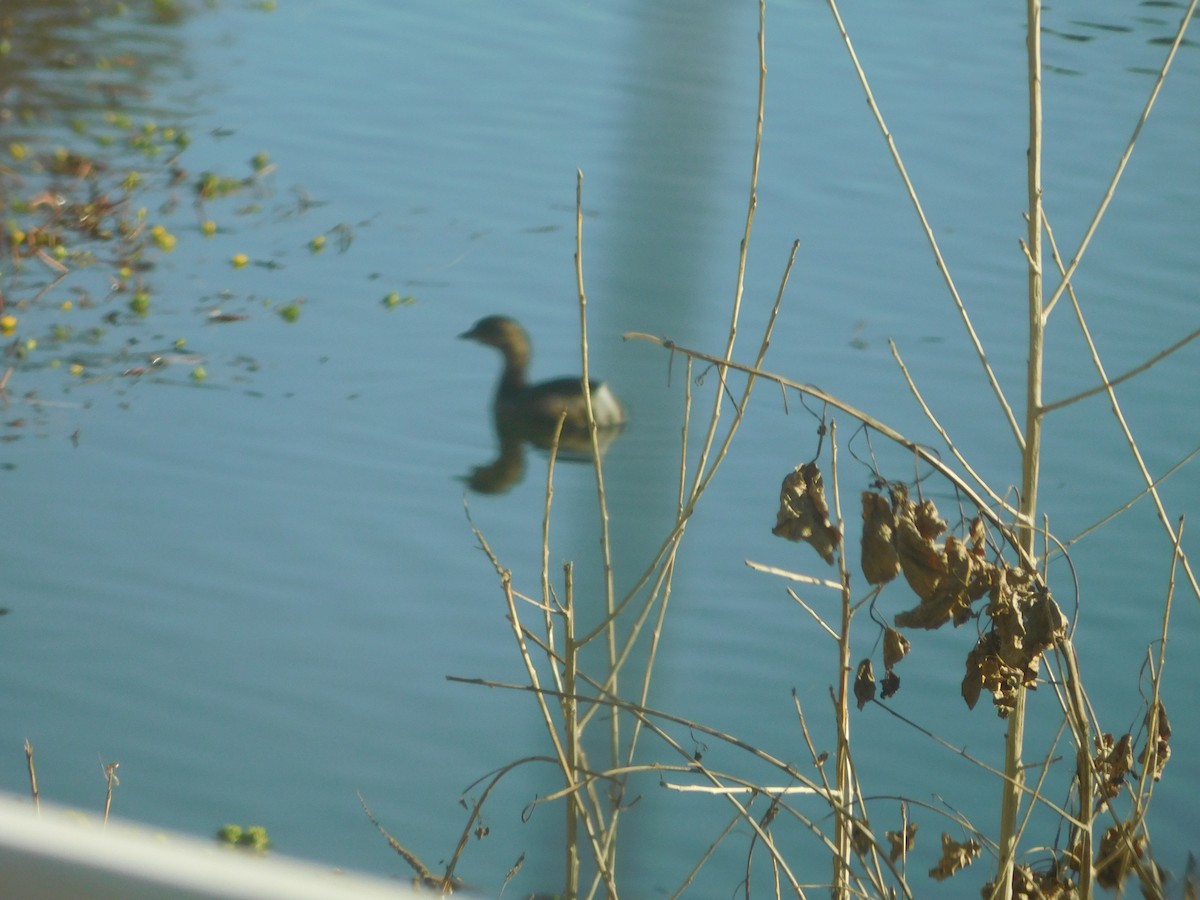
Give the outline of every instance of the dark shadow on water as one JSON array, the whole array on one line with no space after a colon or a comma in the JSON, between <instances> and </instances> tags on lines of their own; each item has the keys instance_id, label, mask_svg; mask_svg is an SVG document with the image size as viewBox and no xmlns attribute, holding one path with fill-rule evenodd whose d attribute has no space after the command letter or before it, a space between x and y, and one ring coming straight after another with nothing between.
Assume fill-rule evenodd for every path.
<instances>
[{"instance_id":1,"label":"dark shadow on water","mask_svg":"<svg viewBox=\"0 0 1200 900\"><path fill-rule=\"evenodd\" d=\"M472 491L483 494L502 494L521 481L524 477L526 444L547 454L553 445L554 427L543 418L536 418L494 411L493 421L498 443L497 457L490 462L473 468L463 479ZM586 429L564 426L558 442L557 461L569 463L592 463L592 444ZM598 443L602 456L623 431L624 425L598 429Z\"/></svg>"}]
</instances>

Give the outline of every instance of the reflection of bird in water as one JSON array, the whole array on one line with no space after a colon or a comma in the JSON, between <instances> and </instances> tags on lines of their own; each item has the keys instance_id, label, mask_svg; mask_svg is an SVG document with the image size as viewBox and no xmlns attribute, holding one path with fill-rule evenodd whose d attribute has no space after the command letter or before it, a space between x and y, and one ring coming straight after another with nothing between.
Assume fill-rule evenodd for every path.
<instances>
[{"instance_id":1,"label":"reflection of bird in water","mask_svg":"<svg viewBox=\"0 0 1200 900\"><path fill-rule=\"evenodd\" d=\"M472 489L485 493L501 493L520 479L524 470L523 443L527 441L542 449L550 448L559 417L566 413L558 446L560 459L590 460L591 447L582 379L568 377L532 384L527 383L526 371L531 355L529 338L523 328L513 319L496 315L483 318L459 337L497 348L505 360L493 403L494 421L500 445L499 457L490 464L475 468L467 480ZM605 383L590 380L593 415L598 428L598 441L602 451L616 438L626 421L624 409Z\"/></svg>"}]
</instances>

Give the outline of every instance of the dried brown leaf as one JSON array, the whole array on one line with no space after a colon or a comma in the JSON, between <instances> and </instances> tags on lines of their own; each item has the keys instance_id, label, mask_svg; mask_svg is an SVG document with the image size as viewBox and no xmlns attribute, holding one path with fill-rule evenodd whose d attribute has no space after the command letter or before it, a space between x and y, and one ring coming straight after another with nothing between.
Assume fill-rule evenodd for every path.
<instances>
[{"instance_id":1,"label":"dried brown leaf","mask_svg":"<svg viewBox=\"0 0 1200 900\"><path fill-rule=\"evenodd\" d=\"M1068 622L1049 593L1028 572L1009 566L1002 568L993 566L986 576L990 582L990 601L984 613L991 619L992 629L983 635L968 655L962 691L968 706L974 707L981 689L985 687L993 693L993 702L1000 716L1005 717L1015 705L1017 693L1022 688L1035 689L1042 656L1066 636Z\"/></svg>"},{"instance_id":2,"label":"dried brown leaf","mask_svg":"<svg viewBox=\"0 0 1200 900\"><path fill-rule=\"evenodd\" d=\"M937 865L929 871L929 875L936 880L941 881L952 876L957 872L969 866L982 853L982 846L972 839L961 843L954 840L949 834L943 833L942 838L942 856Z\"/></svg>"},{"instance_id":3,"label":"dried brown leaf","mask_svg":"<svg viewBox=\"0 0 1200 900\"><path fill-rule=\"evenodd\" d=\"M913 508L912 519L922 537L931 541L937 538L947 530L947 522L941 518L932 500L926 499Z\"/></svg>"},{"instance_id":4,"label":"dried brown leaf","mask_svg":"<svg viewBox=\"0 0 1200 900\"><path fill-rule=\"evenodd\" d=\"M993 695L993 702L1002 718L1015 707L1017 690L1023 682L1022 672L1006 664L1000 653L1000 640L995 630L982 636L967 656L966 671L962 684L962 694L969 708L974 708L982 689L987 688Z\"/></svg>"},{"instance_id":5,"label":"dried brown leaf","mask_svg":"<svg viewBox=\"0 0 1200 900\"><path fill-rule=\"evenodd\" d=\"M868 830L857 821L853 821L851 831L851 845L855 852L861 856L869 852L873 846L873 841Z\"/></svg>"},{"instance_id":6,"label":"dried brown leaf","mask_svg":"<svg viewBox=\"0 0 1200 900\"><path fill-rule=\"evenodd\" d=\"M1171 731L1164 707L1160 702L1155 709L1148 712L1145 718L1147 733L1146 743L1138 759L1139 764L1149 770L1154 780L1159 781L1172 752L1169 742Z\"/></svg>"},{"instance_id":7,"label":"dried brown leaf","mask_svg":"<svg viewBox=\"0 0 1200 900\"><path fill-rule=\"evenodd\" d=\"M969 654L967 660L967 671L961 683L961 694L969 709L974 709L982 690L982 678L978 670L978 666Z\"/></svg>"},{"instance_id":8,"label":"dried brown leaf","mask_svg":"<svg viewBox=\"0 0 1200 900\"><path fill-rule=\"evenodd\" d=\"M786 476L781 484L780 505L773 534L792 541L809 543L827 563L832 564L835 550L841 539L841 533L832 525L824 492L822 475L815 463L804 463Z\"/></svg>"},{"instance_id":9,"label":"dried brown leaf","mask_svg":"<svg viewBox=\"0 0 1200 900\"><path fill-rule=\"evenodd\" d=\"M937 589L946 571L946 563L941 551L932 540L922 536L910 515L902 514L897 517L894 543L902 570L910 587L923 602L936 596Z\"/></svg>"},{"instance_id":10,"label":"dried brown leaf","mask_svg":"<svg viewBox=\"0 0 1200 900\"><path fill-rule=\"evenodd\" d=\"M922 555L904 569L907 577L911 571L919 579L921 573L932 575L936 570L936 578L920 580L908 579L922 601L917 607L897 615L895 621L898 626L934 629L952 619L956 627L973 618L972 604L988 593L997 577L998 570L993 564L973 553L962 541L950 535L942 548L925 539L926 554L937 554L937 570L928 563L932 556ZM910 528L902 524L897 534L905 533L909 541L916 526ZM926 592L917 591L918 582Z\"/></svg>"},{"instance_id":11,"label":"dried brown leaf","mask_svg":"<svg viewBox=\"0 0 1200 900\"><path fill-rule=\"evenodd\" d=\"M889 860L893 863L903 855L912 849L915 844L915 838L919 825L915 822L907 824L903 832L895 831L889 831L884 834L890 845Z\"/></svg>"},{"instance_id":12,"label":"dried brown leaf","mask_svg":"<svg viewBox=\"0 0 1200 900\"><path fill-rule=\"evenodd\" d=\"M970 523L968 531L968 539L973 553L982 556L985 551L986 535L982 519L976 516Z\"/></svg>"},{"instance_id":13,"label":"dried brown leaf","mask_svg":"<svg viewBox=\"0 0 1200 900\"><path fill-rule=\"evenodd\" d=\"M1094 739L1097 751L1093 759L1093 763L1098 777L1100 793L1103 799L1109 800L1118 796L1133 766L1132 736L1127 733L1117 740L1110 732L1097 735Z\"/></svg>"},{"instance_id":14,"label":"dried brown leaf","mask_svg":"<svg viewBox=\"0 0 1200 900\"><path fill-rule=\"evenodd\" d=\"M911 645L909 640L900 632L893 628L885 627L883 641L883 653L885 669L890 671L895 665L906 657L910 651Z\"/></svg>"},{"instance_id":15,"label":"dried brown leaf","mask_svg":"<svg viewBox=\"0 0 1200 900\"><path fill-rule=\"evenodd\" d=\"M1080 900L1076 886L1068 879L1064 878L1055 866L1051 866L1045 871L1036 871L1031 866L1020 865L1014 866L1011 883L1012 887L1011 893L1014 900ZM999 895L994 882L988 882L981 893L983 897L993 897Z\"/></svg>"},{"instance_id":16,"label":"dried brown leaf","mask_svg":"<svg viewBox=\"0 0 1200 900\"><path fill-rule=\"evenodd\" d=\"M1135 858L1140 859L1145 855L1145 838L1143 834L1134 831L1134 826L1129 823L1119 823L1112 826L1103 834L1097 854L1096 865L1096 880L1099 885L1107 889L1119 888L1135 865Z\"/></svg>"},{"instance_id":17,"label":"dried brown leaf","mask_svg":"<svg viewBox=\"0 0 1200 900\"><path fill-rule=\"evenodd\" d=\"M893 542L896 522L890 503L880 494L868 491L862 493L862 507L863 527L861 545L861 567L868 583L875 585L884 584L893 580L900 570L900 560Z\"/></svg>"},{"instance_id":18,"label":"dried brown leaf","mask_svg":"<svg viewBox=\"0 0 1200 900\"><path fill-rule=\"evenodd\" d=\"M867 703L874 699L876 688L871 659L865 658L858 664L853 690L857 701L857 709L862 710Z\"/></svg>"},{"instance_id":19,"label":"dried brown leaf","mask_svg":"<svg viewBox=\"0 0 1200 900\"><path fill-rule=\"evenodd\" d=\"M893 671L888 670L885 674L884 678L880 681L880 694L882 699L887 699L896 694L900 687L900 677Z\"/></svg>"}]
</instances>

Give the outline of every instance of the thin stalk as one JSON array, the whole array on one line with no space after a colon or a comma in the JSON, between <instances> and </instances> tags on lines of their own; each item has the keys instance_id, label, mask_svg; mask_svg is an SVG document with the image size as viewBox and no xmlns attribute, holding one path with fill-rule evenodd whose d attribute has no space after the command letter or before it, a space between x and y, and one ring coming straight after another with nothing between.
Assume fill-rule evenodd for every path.
<instances>
[{"instance_id":1,"label":"thin stalk","mask_svg":"<svg viewBox=\"0 0 1200 900\"><path fill-rule=\"evenodd\" d=\"M765 88L767 71L765 52L765 0L759 0L758 52L759 70L755 136L753 149L748 207L743 234L740 244L734 296L724 357L726 362L732 359L740 315L749 245L757 203L757 186L761 157L765 103ZM715 393L713 410L697 466L692 491L692 500L697 499L707 482L706 469L708 457L714 443L722 408L728 371L724 366L718 366L719 383Z\"/></svg>"},{"instance_id":2,"label":"thin stalk","mask_svg":"<svg viewBox=\"0 0 1200 900\"><path fill-rule=\"evenodd\" d=\"M1168 347L1147 359L1142 363L1120 375L1095 386L1062 399L1045 404L1042 409L1043 415L1075 403L1097 394L1108 391L1120 384L1146 371L1200 336L1199 327Z\"/></svg>"},{"instance_id":3,"label":"thin stalk","mask_svg":"<svg viewBox=\"0 0 1200 900\"><path fill-rule=\"evenodd\" d=\"M929 421L942 438L950 451L963 468L989 496L998 507L1015 515L1017 511L1013 508L983 480L958 449L956 445L924 399L901 357L894 340L889 339L888 343L894 358L911 392Z\"/></svg>"},{"instance_id":4,"label":"thin stalk","mask_svg":"<svg viewBox=\"0 0 1200 900\"><path fill-rule=\"evenodd\" d=\"M1058 285L1046 305L1045 312L1047 316L1069 285L1096 230L1110 203L1132 153L1168 73L1176 53L1184 38L1188 25L1196 13L1199 0L1192 0L1183 15L1169 51L1159 72L1155 83L1124 152L1119 160L1107 189L1070 263L1064 272Z\"/></svg>"},{"instance_id":5,"label":"thin stalk","mask_svg":"<svg viewBox=\"0 0 1200 900\"><path fill-rule=\"evenodd\" d=\"M1157 482L1150 472L1122 410L1105 369L1073 286L1068 285L1067 290L1081 333L1087 344L1089 353L1102 383L1109 385L1106 390L1111 410L1119 426L1153 502L1159 521L1173 545L1178 545L1177 536L1156 486ZM1200 600L1200 586L1186 554L1180 549L1180 562L1194 594ZM1052 230L1046 221L1046 233L1050 241L1056 265L1063 271L1061 258L1056 249Z\"/></svg>"},{"instance_id":6,"label":"thin stalk","mask_svg":"<svg viewBox=\"0 0 1200 900\"><path fill-rule=\"evenodd\" d=\"M1028 346L1026 380L1025 441L1021 449L1022 475L1017 538L1029 559L1034 556L1036 535L1034 524L1037 510L1042 422L1041 407L1045 316L1042 300L1043 281L1042 218L1042 140L1041 0L1027 0L1027 36L1028 127L1027 176L1029 218L1026 247L1028 278ZM1018 688L1014 707L1008 718L1005 742L1005 780L1002 784L1001 813L996 881L992 896L1011 900L1014 867L1018 844L1020 807L1024 777L1023 752L1026 705L1026 690Z\"/></svg>"},{"instance_id":7,"label":"thin stalk","mask_svg":"<svg viewBox=\"0 0 1200 900\"><path fill-rule=\"evenodd\" d=\"M836 0L827 0L828 4L866 97L868 105L883 135L893 160L916 212L936 263L983 368L989 384L1001 407L1018 446L1024 447L1024 438L1011 408L998 381L941 252L932 227L925 215L914 186L907 172L893 136L876 102L864 69L861 65L839 12Z\"/></svg>"},{"instance_id":8,"label":"thin stalk","mask_svg":"<svg viewBox=\"0 0 1200 900\"><path fill-rule=\"evenodd\" d=\"M578 895L580 868L578 845L578 825L582 802L579 793L572 789L580 783L580 731L578 721L578 704L576 698L579 648L575 640L573 565L568 561L564 566L564 661L562 683L563 728L566 744L566 755L570 767L566 785L573 790L565 805L566 814L564 896L572 899Z\"/></svg>"},{"instance_id":9,"label":"thin stalk","mask_svg":"<svg viewBox=\"0 0 1200 900\"><path fill-rule=\"evenodd\" d=\"M110 815L114 790L120 783L115 771L119 768L119 762L115 762L104 764L102 761L101 766L105 776L106 784L106 791L103 818L103 824L107 825Z\"/></svg>"},{"instance_id":10,"label":"thin stalk","mask_svg":"<svg viewBox=\"0 0 1200 900\"><path fill-rule=\"evenodd\" d=\"M541 584L545 634L547 647L554 653L555 643L554 615L563 612L554 598L550 583L549 569L550 549L550 528L554 488L554 476L562 430L565 420L565 413L560 416L552 438L547 466L542 531ZM561 689L562 685L559 669L551 664L551 672L557 686Z\"/></svg>"},{"instance_id":11,"label":"thin stalk","mask_svg":"<svg viewBox=\"0 0 1200 900\"><path fill-rule=\"evenodd\" d=\"M1081 897L1091 897L1094 876L1093 825L1095 804L1094 793L1096 779L1091 756L1091 734L1087 712L1087 705L1079 669L1078 658L1072 642L1067 640L1060 645L1059 650L1066 673L1067 711L1076 744L1076 770L1079 795L1079 822L1077 826L1078 834L1079 888Z\"/></svg>"},{"instance_id":12,"label":"thin stalk","mask_svg":"<svg viewBox=\"0 0 1200 900\"><path fill-rule=\"evenodd\" d=\"M576 198L576 230L575 265L580 323L582 372L581 378L592 451L593 467L595 475L601 533L600 540L602 559L606 608L605 631L610 679L613 692L617 692L618 674L618 638L616 627L614 580L610 544L609 519L598 430L594 415L590 385L589 356L587 330L587 301L583 272L583 222L582 203L583 171L577 169ZM619 815L620 796L619 787L611 794L613 811L607 835L607 870L615 870L616 832ZM620 720L618 716L612 716L609 729L611 764L614 768L620 764Z\"/></svg>"},{"instance_id":13,"label":"thin stalk","mask_svg":"<svg viewBox=\"0 0 1200 900\"><path fill-rule=\"evenodd\" d=\"M843 543L839 547L838 558L841 581L841 618L838 639L838 664L835 713L837 732L835 774L837 791L843 799L851 795L853 784L850 750L850 725L849 700L851 663L850 630L853 608ZM850 897L850 869L852 857L851 841L853 824L848 805L842 807L844 814L835 815L835 841L837 852L834 857L833 878L833 895L840 898ZM840 501L836 420L831 420L829 429L831 453L831 478L836 526L840 532L844 532Z\"/></svg>"},{"instance_id":14,"label":"thin stalk","mask_svg":"<svg viewBox=\"0 0 1200 900\"><path fill-rule=\"evenodd\" d=\"M990 508L982 496L963 478L937 455L872 415L813 385L804 383L752 366L729 362L724 364L729 368L804 394L832 408L842 411L908 451L946 479L974 504L979 513L999 533L1029 571L1037 573L1037 567L1031 554L1024 549L1007 523ZM683 346L671 340L640 332L627 332L625 338L653 342L689 357L716 365L723 364L720 359L704 352Z\"/></svg>"},{"instance_id":15,"label":"thin stalk","mask_svg":"<svg viewBox=\"0 0 1200 900\"><path fill-rule=\"evenodd\" d=\"M27 766L32 798L35 810L40 812L40 797L37 780L33 746L30 741L26 738L24 747L27 760Z\"/></svg>"}]
</instances>

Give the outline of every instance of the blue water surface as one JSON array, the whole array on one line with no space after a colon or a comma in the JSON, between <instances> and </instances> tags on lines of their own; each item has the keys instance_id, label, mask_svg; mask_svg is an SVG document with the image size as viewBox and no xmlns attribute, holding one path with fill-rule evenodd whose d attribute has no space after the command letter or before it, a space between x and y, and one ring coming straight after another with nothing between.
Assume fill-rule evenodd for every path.
<instances>
[{"instance_id":1,"label":"blue water surface","mask_svg":"<svg viewBox=\"0 0 1200 900\"><path fill-rule=\"evenodd\" d=\"M214 5L145 32L178 43L151 83L143 115L177 115L195 137L179 164L198 171L241 172L263 150L277 167L246 196L193 208L185 187L164 218L180 241L154 273L154 315L123 325L137 353L181 341L205 361L203 382L184 364L136 378L71 376L66 366L13 372L5 417L28 420L0 450L5 499L5 617L0 622L0 787L27 791L21 740L33 742L42 796L93 811L103 804L102 763L120 761L116 814L205 835L227 822L264 825L280 851L407 878L407 870L360 812L358 790L391 832L433 864L449 858L467 818L458 796L485 772L550 749L531 697L448 682L447 675L525 682L498 579L470 529L461 477L495 453L487 405L499 362L485 349L453 338L483 314L508 313L532 332L537 376L579 371L578 314L574 264L576 170L582 171L590 364L628 403L632 423L607 454L605 473L617 592L634 585L675 520L686 371L682 357L622 334L643 331L718 355L725 345L749 194L758 80L756 5L723 3L305 3ZM801 242L765 367L829 391L923 441L938 442L892 359L892 339L928 402L980 474L1012 498L1020 455L944 284L827 7L782 2L768 6L764 142L736 357L753 361L794 240ZM1022 423L1026 345L1024 24L1019 10L938 2L915 9L875 2L843 10L848 30L990 363ZM790 692L796 687L819 749L833 749L827 689L836 677L836 647L775 579L746 568L746 560L832 577L813 551L771 536L781 477L818 452L817 416L760 383L727 459L686 531L648 703L719 729L811 770ZM1110 376L1124 372L1197 327L1200 223L1200 54L1185 44L1073 283ZM1045 209L1062 255L1073 256L1152 89L1181 6L1057 3L1045 18ZM1137 730L1170 574L1171 547L1147 500L1071 550L1079 596L1061 559L1051 571L1060 604L1073 617L1088 688L1104 731ZM1055 533L1066 540L1136 496L1144 486L1102 394L1054 416L1047 425L1041 501ZM871 706L852 719L864 792L964 810L994 836L1001 787L994 777ZM631 781L619 863L629 897L673 893L733 812L722 801L664 792L653 774ZM552 767L527 766L511 774L484 809L490 836L472 843L458 873L494 894L520 853L527 859L511 890L555 891L561 883L562 806L525 807L560 786ZM1196 598L1178 573L1165 690L1176 756L1154 801L1149 827L1161 863L1178 871L1196 846L1199 724L1188 657L1200 637ZM1005 728L984 702L968 713L958 691L973 628L916 635L895 709L998 766ZM1156 478L1196 447L1196 347L1189 346L1118 390L1149 470ZM467 496L469 514L521 591L538 596L546 456L530 452L525 480L501 496ZM587 465L556 469L550 574L576 559L580 616L595 622L602 607L594 475ZM845 531L854 536L873 445L889 478L911 480L913 462L838 416ZM1049 322L1045 397L1065 397L1098 381L1065 295ZM751 831L740 825L697 878L694 896L729 896L741 881ZM1028 758L1072 757L1049 685L1033 701ZM963 896L925 881L951 823L929 814L909 868L922 896ZM676 729L713 767L777 780L735 748ZM1194 465L1161 486L1170 520L1192 511L1200 485ZM795 836L793 869L809 885L829 878L829 854ZM718 376L696 365L694 424L711 411ZM857 658L877 654L878 629L861 609L852 646ZM821 614L834 616L836 596L818 587L792 585ZM899 804L881 798L871 810L877 829L898 827ZM898 585L878 601L881 618L913 604ZM945 486L927 485L948 518L958 501ZM679 760L644 736L643 759ZM248 318L206 325L216 306ZM89 325L105 310L77 309L72 322ZM289 324L275 310L295 301L301 315Z\"/></svg>"}]
</instances>

